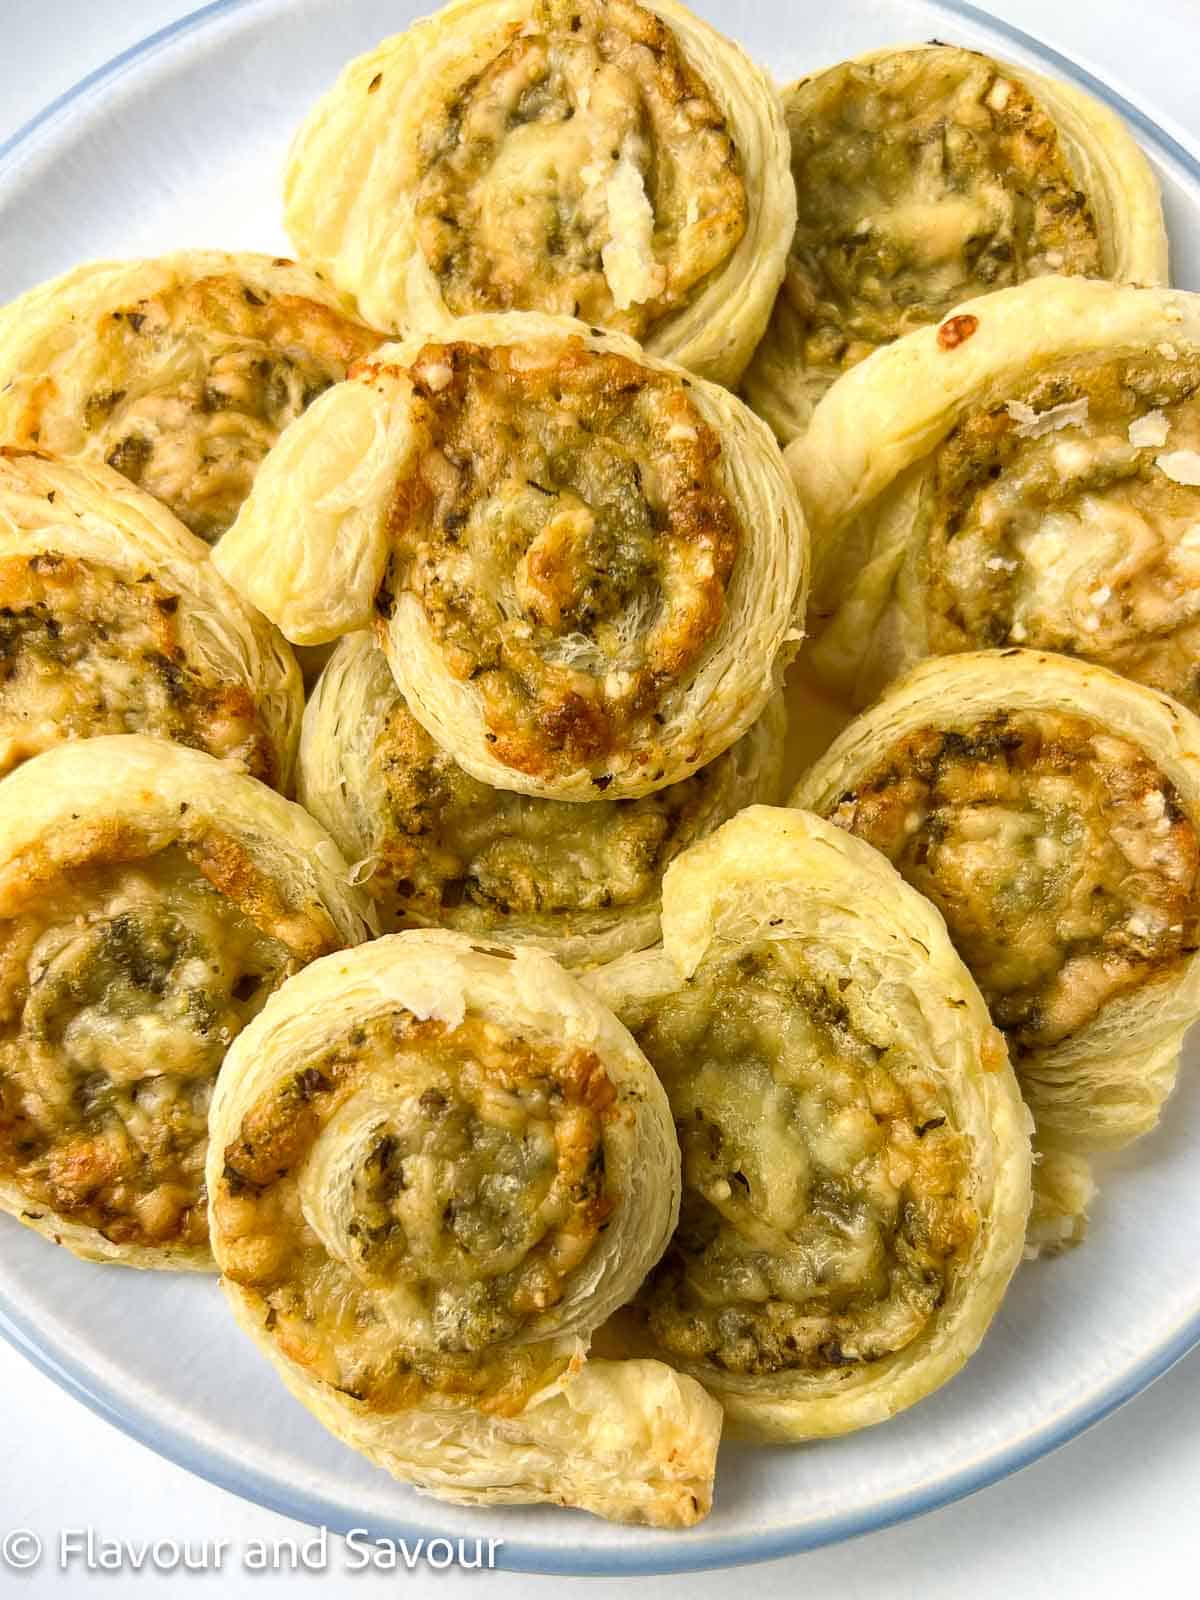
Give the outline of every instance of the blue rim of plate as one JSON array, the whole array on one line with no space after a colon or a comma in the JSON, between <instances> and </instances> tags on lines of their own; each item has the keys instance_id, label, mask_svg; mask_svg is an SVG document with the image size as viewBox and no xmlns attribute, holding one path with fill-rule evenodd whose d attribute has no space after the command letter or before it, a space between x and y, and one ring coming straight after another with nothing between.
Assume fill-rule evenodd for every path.
<instances>
[{"instance_id":1,"label":"blue rim of plate","mask_svg":"<svg viewBox=\"0 0 1200 1600\"><path fill-rule=\"evenodd\" d=\"M684 1573L769 1561L840 1543L940 1509L1019 1471L1062 1447L1133 1399L1200 1344L1200 1309L1139 1363L1072 1410L972 1466L934 1483L882 1500L869 1509L778 1533L710 1539L701 1534L665 1535L659 1548L596 1553L508 1540L497 1553L499 1569L558 1576L627 1576ZM45 1375L87 1408L157 1454L218 1487L295 1520L342 1534L363 1524L337 1504L283 1484L232 1459L216 1459L181 1431L167 1430L152 1412L131 1405L79 1362L48 1344L40 1330L0 1295L0 1335ZM991 30L1105 102L1200 185L1200 156L1102 79L1028 33L963 0L923 0L950 20L959 19ZM260 0L216 0L152 33L81 79L0 144L0 172L47 125L160 50L226 15L253 8ZM439 1537L438 1527L390 1520L371 1524L370 1535L398 1540Z\"/></svg>"}]
</instances>

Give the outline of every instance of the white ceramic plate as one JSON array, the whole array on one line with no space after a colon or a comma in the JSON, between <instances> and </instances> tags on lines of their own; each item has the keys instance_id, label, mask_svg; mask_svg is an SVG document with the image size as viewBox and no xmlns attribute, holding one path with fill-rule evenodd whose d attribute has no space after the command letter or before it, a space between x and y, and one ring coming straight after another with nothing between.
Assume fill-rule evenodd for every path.
<instances>
[{"instance_id":1,"label":"white ceramic plate","mask_svg":"<svg viewBox=\"0 0 1200 1600\"><path fill-rule=\"evenodd\" d=\"M677 1535L625 1528L549 1508L479 1512L421 1499L334 1441L283 1389L231 1322L211 1280L138 1273L87 1266L0 1217L0 1331L80 1399L154 1449L225 1487L302 1520L387 1535L503 1536L502 1565L572 1574L678 1570L766 1559L867 1531L946 1503L1038 1458L1130 1398L1200 1340L1200 1164L1194 1142L1200 1114L1200 1083L1186 1070L1159 1132L1107 1166L1089 1245L1065 1259L1022 1269L982 1350L956 1381L901 1418L846 1439L793 1449L723 1448L714 1513L699 1529ZM219 0L92 75L0 149L0 301L88 257L148 254L189 246L284 250L277 184L289 133L344 61L429 8L412 0ZM972 45L1077 81L1109 99L1133 123L1164 183L1177 282L1200 288L1200 166L1181 141L1078 66L967 6L930 0L847 0L821 9L787 0L698 0L698 9L740 40L783 81L875 46L933 37Z\"/></svg>"}]
</instances>

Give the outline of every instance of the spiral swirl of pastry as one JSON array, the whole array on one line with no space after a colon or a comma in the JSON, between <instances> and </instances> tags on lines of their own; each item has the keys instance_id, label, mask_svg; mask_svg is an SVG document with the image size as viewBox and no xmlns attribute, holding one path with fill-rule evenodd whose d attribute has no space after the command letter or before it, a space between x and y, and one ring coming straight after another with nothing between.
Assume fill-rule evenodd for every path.
<instances>
[{"instance_id":1,"label":"spiral swirl of pastry","mask_svg":"<svg viewBox=\"0 0 1200 1600\"><path fill-rule=\"evenodd\" d=\"M1069 1150L1118 1145L1151 1129L1174 1081L1183 1033L1200 1010L1200 722L1180 704L1098 667L1064 657L1009 649L949 656L922 663L846 730L796 787L791 802L817 812L880 849L945 915L950 934L1007 1037L1022 1087L1043 1135Z\"/></svg>"},{"instance_id":2,"label":"spiral swirl of pastry","mask_svg":"<svg viewBox=\"0 0 1200 1600\"><path fill-rule=\"evenodd\" d=\"M58 742L112 733L141 732L193 746L284 791L290 786L303 705L300 675L292 650L274 628L236 594L213 569L207 548L158 503L109 469L0 448L0 775Z\"/></svg>"},{"instance_id":3,"label":"spiral swirl of pastry","mask_svg":"<svg viewBox=\"0 0 1200 1600\"><path fill-rule=\"evenodd\" d=\"M466 772L490 786L570 801L638 797L689 777L740 738L764 711L798 639L806 584L806 530L770 433L731 394L646 355L621 335L590 333L572 321L516 314L463 320L450 344L415 339L382 350L287 431L213 560L230 582L296 641L315 644L373 623L411 713Z\"/></svg>"},{"instance_id":4,"label":"spiral swirl of pastry","mask_svg":"<svg viewBox=\"0 0 1200 1600\"><path fill-rule=\"evenodd\" d=\"M792 85L784 94L799 212L785 278L766 334L744 378L743 393L785 444L805 430L815 404L838 377L883 344L941 319L967 299L1051 273L1152 285L1167 282L1167 241L1157 178L1120 117L1083 91L965 49L936 44L873 52Z\"/></svg>"},{"instance_id":5,"label":"spiral swirl of pastry","mask_svg":"<svg viewBox=\"0 0 1200 1600\"><path fill-rule=\"evenodd\" d=\"M260 463L289 422L378 342L379 336L350 318L320 278L288 260L253 254L190 250L150 260L89 263L26 293L0 312L0 441L110 466L162 502L198 537L212 544L232 523Z\"/></svg>"},{"instance_id":6,"label":"spiral swirl of pastry","mask_svg":"<svg viewBox=\"0 0 1200 1600\"><path fill-rule=\"evenodd\" d=\"M334 1433L419 1489L467 1503L553 1500L621 1519L684 1526L708 1510L718 1420L702 1391L653 1362L584 1364L590 1331L630 1294L664 1248L678 1213L679 1167L669 1106L653 1071L616 1020L543 952L483 946L441 930L404 932L313 964L277 994L230 1052L213 1105L208 1177L214 1247L235 1314L293 1391Z\"/></svg>"},{"instance_id":7,"label":"spiral swirl of pastry","mask_svg":"<svg viewBox=\"0 0 1200 1600\"><path fill-rule=\"evenodd\" d=\"M666 1086L683 1152L684 1200L675 1239L631 1306L606 1332L608 1342L661 1355L707 1386L740 1432L769 1442L828 1436L886 1419L929 1394L959 1369L981 1341L1023 1251L1030 1198L1029 1120L997 1031L939 916L878 854L813 815L752 806L678 859L665 876L662 948L622 958L585 979L628 1024Z\"/></svg>"},{"instance_id":8,"label":"spiral swirl of pastry","mask_svg":"<svg viewBox=\"0 0 1200 1600\"><path fill-rule=\"evenodd\" d=\"M762 333L781 275L796 212L784 122L775 88L739 49L674 0L459 0L349 64L295 138L285 182L286 223L299 255L355 299L368 321L394 332L444 330L455 316L525 310L570 316L639 338L650 351L724 384L735 382Z\"/></svg>"},{"instance_id":9,"label":"spiral swirl of pastry","mask_svg":"<svg viewBox=\"0 0 1200 1600\"><path fill-rule=\"evenodd\" d=\"M805 670L842 699L861 705L921 657L1011 644L1081 656L1200 707L1200 296L1047 277L964 304L946 324L910 335L845 376L821 403L808 434L786 453L809 514L814 538L814 600Z\"/></svg>"},{"instance_id":10,"label":"spiral swirl of pastry","mask_svg":"<svg viewBox=\"0 0 1200 1600\"><path fill-rule=\"evenodd\" d=\"M366 937L368 926L345 864L329 837L307 814L255 780L225 768L206 754L132 734L67 743L34 758L0 784L0 1208L83 1257L143 1267L210 1268L204 1178L208 1107L214 1080L231 1043L283 979L316 957Z\"/></svg>"},{"instance_id":11,"label":"spiral swirl of pastry","mask_svg":"<svg viewBox=\"0 0 1200 1600\"><path fill-rule=\"evenodd\" d=\"M384 932L410 926L446 926L471 934L538 943L568 965L595 963L653 943L658 938L661 877L671 859L746 804L779 799L787 718L779 695L737 744L691 778L638 800L568 804L489 788L471 777L437 746L408 710L382 653L365 632L342 639L307 705L301 747L298 797L334 836L378 908Z\"/></svg>"}]
</instances>

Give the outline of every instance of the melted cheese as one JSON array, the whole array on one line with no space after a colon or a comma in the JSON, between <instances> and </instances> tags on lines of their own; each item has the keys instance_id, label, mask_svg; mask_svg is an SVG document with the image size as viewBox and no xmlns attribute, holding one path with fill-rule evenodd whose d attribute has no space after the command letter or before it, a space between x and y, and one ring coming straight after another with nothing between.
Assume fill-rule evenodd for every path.
<instances>
[{"instance_id":1,"label":"melted cheese","mask_svg":"<svg viewBox=\"0 0 1200 1600\"><path fill-rule=\"evenodd\" d=\"M104 461L166 504L194 532L213 543L232 522L250 488L258 466L285 426L323 389L345 377L349 363L373 349L378 337L313 300L251 288L229 274L187 283L165 293L109 308L96 316L86 367L103 378L81 396L74 368L45 376L26 419L24 443L57 453Z\"/></svg>"},{"instance_id":2,"label":"melted cheese","mask_svg":"<svg viewBox=\"0 0 1200 1600\"><path fill-rule=\"evenodd\" d=\"M0 559L0 774L63 740L136 731L198 747L217 757L240 765L265 782L277 780L273 748L249 689L222 682L184 649L179 623L187 601L147 575L135 581L100 563L45 552L32 557Z\"/></svg>"},{"instance_id":3,"label":"melted cheese","mask_svg":"<svg viewBox=\"0 0 1200 1600\"><path fill-rule=\"evenodd\" d=\"M381 1411L411 1402L415 1385L486 1387L493 1380L488 1360L520 1337L532 1318L558 1302L570 1278L585 1262L610 1209L604 1177L603 1136L615 1095L595 1056L574 1046L535 1045L471 1016L454 1027L398 1013L373 1017L250 1110L226 1153L226 1177L215 1200L226 1245L226 1274L261 1293L272 1310L270 1325L291 1356ZM520 1362L509 1348L502 1362L505 1383L520 1381Z\"/></svg>"},{"instance_id":4,"label":"melted cheese","mask_svg":"<svg viewBox=\"0 0 1200 1600\"><path fill-rule=\"evenodd\" d=\"M733 251L745 231L747 203L737 157L720 111L661 20L631 0L541 0L527 29L456 90L425 127L416 212L420 245L454 314L532 308L577 316L642 337L662 317L679 308Z\"/></svg>"},{"instance_id":5,"label":"melted cheese","mask_svg":"<svg viewBox=\"0 0 1200 1600\"><path fill-rule=\"evenodd\" d=\"M97 1228L114 1243L199 1243L206 1238L203 1174L209 1094L227 1047L295 963L288 947L263 932L198 873L182 854L173 848L139 862L75 868L29 910L5 924L0 979L0 1166L20 1183L30 1200Z\"/></svg>"},{"instance_id":6,"label":"melted cheese","mask_svg":"<svg viewBox=\"0 0 1200 1600\"><path fill-rule=\"evenodd\" d=\"M1200 846L1169 782L1135 746L1073 716L1023 712L945 733L926 729L881 755L879 767L833 810L832 820L870 842L943 912L953 941L1018 1054L1053 1045L1090 1023L1111 1000L1170 971L1196 942L1200 912Z\"/></svg>"},{"instance_id":7,"label":"melted cheese","mask_svg":"<svg viewBox=\"0 0 1200 1600\"><path fill-rule=\"evenodd\" d=\"M879 345L941 318L963 300L1049 272L1098 276L1101 264L1096 225L1073 176L1053 123L1023 83L1001 75L995 63L973 52L941 45L894 52L868 64L848 63L806 80L789 93L787 108L799 213L785 288L775 307L771 337L827 382Z\"/></svg>"},{"instance_id":8,"label":"melted cheese","mask_svg":"<svg viewBox=\"0 0 1200 1600\"><path fill-rule=\"evenodd\" d=\"M577 918L611 911L615 914L656 903L665 866L691 843L711 831L750 797L740 771L742 747L736 746L691 778L631 802L562 803L493 789L470 777L424 733L397 692L374 751L372 773L382 789L382 802L373 818L372 854L365 866L364 884L382 910L386 927L448 925L480 932L501 932L512 919L551 922L559 918L568 933Z\"/></svg>"},{"instance_id":9,"label":"melted cheese","mask_svg":"<svg viewBox=\"0 0 1200 1600\"><path fill-rule=\"evenodd\" d=\"M415 423L426 439L419 482L402 489L391 520L394 547L383 594L414 593L453 674L478 684L496 758L521 771L541 775L591 765L601 790L635 736L645 759L657 743L655 713L672 686L691 670L719 625L740 536L736 514L721 485L719 441L689 401L684 381L571 341L564 348L512 350L463 344L426 346L413 366ZM446 365L455 373L451 385L440 381Z\"/></svg>"},{"instance_id":10,"label":"melted cheese","mask_svg":"<svg viewBox=\"0 0 1200 1600\"><path fill-rule=\"evenodd\" d=\"M684 1156L685 1198L674 1242L639 1296L638 1309L660 1346L680 1357L735 1372L762 1373L797 1368L813 1370L880 1359L918 1338L976 1232L964 1146L932 1081L838 959L795 943L772 943L704 964L685 989L657 1006L637 1037L668 1089Z\"/></svg>"},{"instance_id":11,"label":"melted cheese","mask_svg":"<svg viewBox=\"0 0 1200 1600\"><path fill-rule=\"evenodd\" d=\"M1081 655L1200 707L1196 654L1200 646L1200 586L1193 531L1200 522L1200 452L1200 373L1193 364L1139 359L1074 364L1041 375L1023 396L964 420L930 461L921 503L930 567L928 610L931 648L939 652L1010 642ZM1175 450L1160 452L1168 434Z\"/></svg>"}]
</instances>

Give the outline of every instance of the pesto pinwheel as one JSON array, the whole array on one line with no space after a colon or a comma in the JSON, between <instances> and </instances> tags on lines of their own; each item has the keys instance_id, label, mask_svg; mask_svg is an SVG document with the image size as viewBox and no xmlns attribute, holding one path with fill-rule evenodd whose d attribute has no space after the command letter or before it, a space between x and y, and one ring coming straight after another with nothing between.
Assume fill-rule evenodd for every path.
<instances>
[{"instance_id":1,"label":"pesto pinwheel","mask_svg":"<svg viewBox=\"0 0 1200 1600\"><path fill-rule=\"evenodd\" d=\"M255 254L189 250L153 259L88 263L31 290L0 311L0 442L108 465L161 501L196 535L212 544L232 522L262 460L288 422L378 343L379 336L355 322L321 278L288 260Z\"/></svg>"},{"instance_id":2,"label":"pesto pinwheel","mask_svg":"<svg viewBox=\"0 0 1200 1600\"><path fill-rule=\"evenodd\" d=\"M743 393L785 444L805 430L815 404L837 378L883 344L943 318L962 301L1051 273L1155 286L1167 282L1167 239L1155 172L1118 115L1080 89L966 49L936 42L916 47L875 51L795 83L784 94L799 212L784 279L769 327L744 378Z\"/></svg>"},{"instance_id":3,"label":"pesto pinwheel","mask_svg":"<svg viewBox=\"0 0 1200 1600\"><path fill-rule=\"evenodd\" d=\"M684 1203L673 1242L607 1340L668 1359L715 1394L738 1433L772 1443L834 1435L887 1419L945 1383L977 1349L1022 1255L1030 1196L1029 1120L997 1030L939 915L878 853L813 815L752 806L679 858L665 875L662 948L621 958L585 980L626 1021L666 1086L683 1152Z\"/></svg>"},{"instance_id":4,"label":"pesto pinwheel","mask_svg":"<svg viewBox=\"0 0 1200 1600\"><path fill-rule=\"evenodd\" d=\"M393 332L444 330L456 317L524 310L570 316L638 338L649 350L721 383L735 383L764 329L781 278L796 211L782 108L770 80L734 45L674 0L458 0L352 62L313 111L294 142L285 181L285 222L298 254L354 299L368 321Z\"/></svg>"},{"instance_id":5,"label":"pesto pinwheel","mask_svg":"<svg viewBox=\"0 0 1200 1600\"><path fill-rule=\"evenodd\" d=\"M208 1107L214 1081L228 1047L284 978L318 956L365 938L369 929L346 866L329 837L298 805L199 752L136 734L63 744L33 759L0 784L0 1208L84 1258L139 1267L210 1269L204 1179Z\"/></svg>"},{"instance_id":6,"label":"pesto pinwheel","mask_svg":"<svg viewBox=\"0 0 1200 1600\"><path fill-rule=\"evenodd\" d=\"M342 639L306 707L298 780L299 800L328 828L376 905L384 932L414 926L441 926L509 941L534 940L568 965L593 963L652 944L658 939L661 874L678 853L749 803L781 799L786 715L780 694L738 743L692 777L637 800L564 803L490 788L471 777L437 746L409 711L381 652L365 632Z\"/></svg>"},{"instance_id":7,"label":"pesto pinwheel","mask_svg":"<svg viewBox=\"0 0 1200 1600\"><path fill-rule=\"evenodd\" d=\"M235 1317L293 1392L333 1433L397 1476L438 1497L473 1504L551 1501L621 1520L686 1527L707 1512L721 1415L699 1386L655 1361L585 1362L591 1330L635 1290L670 1238L679 1209L679 1159L667 1098L644 1057L617 1020L543 951L479 945L451 931L423 930L399 933L313 964L282 988L230 1050L212 1105L208 1176L213 1245Z\"/></svg>"},{"instance_id":8,"label":"pesto pinwheel","mask_svg":"<svg viewBox=\"0 0 1200 1600\"><path fill-rule=\"evenodd\" d=\"M1011 644L1079 656L1168 693L1197 711L1200 698L1200 296L1048 277L965 304L943 325L910 335L843 377L819 407L808 434L786 452L814 532L814 589L805 670L845 701L862 704L921 657Z\"/></svg>"},{"instance_id":9,"label":"pesto pinwheel","mask_svg":"<svg viewBox=\"0 0 1200 1600\"><path fill-rule=\"evenodd\" d=\"M236 523L213 554L221 573L295 642L316 644L372 624L412 715L466 773L492 786L558 800L635 798L684 780L733 745L761 716L799 639L806 583L808 532L770 431L727 391L644 354L632 341L566 320L517 313L463 320L448 343L420 337L381 350L291 426L266 462Z\"/></svg>"},{"instance_id":10,"label":"pesto pinwheel","mask_svg":"<svg viewBox=\"0 0 1200 1600\"><path fill-rule=\"evenodd\" d=\"M794 790L791 803L817 812L877 848L944 913L953 940L1007 1038L1015 1067L1041 1132L1053 1146L1082 1151L1121 1144L1152 1128L1175 1078L1183 1033L1200 1011L1200 721L1175 701L1096 666L1034 651L1004 650L950 656L924 662L846 729Z\"/></svg>"},{"instance_id":11,"label":"pesto pinwheel","mask_svg":"<svg viewBox=\"0 0 1200 1600\"><path fill-rule=\"evenodd\" d=\"M55 743L106 734L140 732L194 746L284 791L291 782L303 704L300 674L291 649L278 632L232 590L212 567L209 550L160 504L107 467L55 461L33 453L0 448L0 776Z\"/></svg>"}]
</instances>

